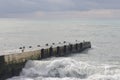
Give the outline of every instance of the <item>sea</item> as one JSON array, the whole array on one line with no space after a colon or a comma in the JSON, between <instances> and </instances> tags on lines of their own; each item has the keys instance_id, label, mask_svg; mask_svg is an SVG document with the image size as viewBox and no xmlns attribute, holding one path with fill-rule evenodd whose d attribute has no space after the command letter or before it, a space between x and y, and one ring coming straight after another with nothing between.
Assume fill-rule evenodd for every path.
<instances>
[{"instance_id":1,"label":"sea","mask_svg":"<svg viewBox=\"0 0 120 80\"><path fill-rule=\"evenodd\" d=\"M14 76L6 80L120 80L120 20L116 19L51 19L53 20L47 19L26 19L4 18L6 19L2 18L0 20L0 55L4 55L9 54L16 52L19 48L19 47L24 46L28 49L30 45L32 48L36 48L37 45L45 46L46 43L50 44L55 43L57 46L57 43L65 41L69 43L77 41L83 42L81 41L91 41L92 47L92 48L86 50L80 53L73 53L73 54L66 57L53 57L41 60L30 60L26 63L19 76Z\"/></svg>"}]
</instances>

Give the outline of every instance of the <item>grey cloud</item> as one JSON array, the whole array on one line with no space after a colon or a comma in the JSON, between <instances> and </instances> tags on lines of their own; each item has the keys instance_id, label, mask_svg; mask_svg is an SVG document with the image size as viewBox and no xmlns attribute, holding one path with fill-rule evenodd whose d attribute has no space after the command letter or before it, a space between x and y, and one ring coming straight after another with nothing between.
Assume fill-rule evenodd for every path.
<instances>
[{"instance_id":1,"label":"grey cloud","mask_svg":"<svg viewBox=\"0 0 120 80\"><path fill-rule=\"evenodd\" d=\"M120 0L0 0L0 15L4 15L4 16L8 14L18 14L22 13L20 14L33 13L39 11L51 12L54 11L81 11L85 10L100 9L120 9L120 4L119 6Z\"/></svg>"}]
</instances>

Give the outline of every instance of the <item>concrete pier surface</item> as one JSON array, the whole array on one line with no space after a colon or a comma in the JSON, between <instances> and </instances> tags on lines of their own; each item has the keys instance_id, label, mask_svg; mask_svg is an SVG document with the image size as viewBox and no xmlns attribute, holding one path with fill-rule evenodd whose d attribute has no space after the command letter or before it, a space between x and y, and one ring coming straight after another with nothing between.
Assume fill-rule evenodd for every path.
<instances>
[{"instance_id":1,"label":"concrete pier surface","mask_svg":"<svg viewBox=\"0 0 120 80\"><path fill-rule=\"evenodd\" d=\"M19 75L19 74L24 66L26 62L26 61L31 60L38 60L43 59L54 56L59 57L71 54L72 53L78 53L86 49L91 48L91 42L87 41L82 41L84 42L77 42L73 44L69 44L61 45L60 47L60 45L52 47L52 46L49 47L47 43L47 45L48 47L37 50L25 52L23 52L16 54L16 53L5 55L1 55L0 58L0 80L5 80L6 78L10 78L10 77Z\"/></svg>"}]
</instances>

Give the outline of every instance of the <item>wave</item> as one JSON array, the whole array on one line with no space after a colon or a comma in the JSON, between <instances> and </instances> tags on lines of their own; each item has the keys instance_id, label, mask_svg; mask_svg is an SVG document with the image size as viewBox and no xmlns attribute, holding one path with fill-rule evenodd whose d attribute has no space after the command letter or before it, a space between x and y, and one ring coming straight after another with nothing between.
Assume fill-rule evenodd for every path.
<instances>
[{"instance_id":1,"label":"wave","mask_svg":"<svg viewBox=\"0 0 120 80\"><path fill-rule=\"evenodd\" d=\"M20 76L13 77L13 78L7 80L120 80L120 67L117 65L101 65L103 64L99 65L91 64L87 62L77 61L73 59L69 58L61 58L57 59L48 61L41 61L33 60L35 61L30 60L27 62L20 75Z\"/></svg>"}]
</instances>

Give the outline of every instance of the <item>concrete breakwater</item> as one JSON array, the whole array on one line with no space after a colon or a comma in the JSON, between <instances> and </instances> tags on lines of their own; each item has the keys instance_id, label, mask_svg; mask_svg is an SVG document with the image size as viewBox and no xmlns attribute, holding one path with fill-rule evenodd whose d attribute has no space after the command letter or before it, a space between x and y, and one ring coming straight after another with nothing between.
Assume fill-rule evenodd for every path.
<instances>
[{"instance_id":1,"label":"concrete breakwater","mask_svg":"<svg viewBox=\"0 0 120 80\"><path fill-rule=\"evenodd\" d=\"M0 56L0 80L5 80L5 79L10 77L19 75L19 74L24 66L27 60L38 60L43 59L54 56L59 57L71 54L72 53L78 53L88 48L91 48L91 42L88 41L84 41L82 42L71 44L64 45L53 47L52 46L47 48L43 48L38 50L31 51L18 53L5 55Z\"/></svg>"}]
</instances>

